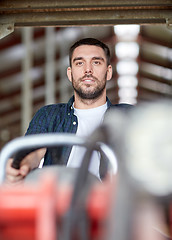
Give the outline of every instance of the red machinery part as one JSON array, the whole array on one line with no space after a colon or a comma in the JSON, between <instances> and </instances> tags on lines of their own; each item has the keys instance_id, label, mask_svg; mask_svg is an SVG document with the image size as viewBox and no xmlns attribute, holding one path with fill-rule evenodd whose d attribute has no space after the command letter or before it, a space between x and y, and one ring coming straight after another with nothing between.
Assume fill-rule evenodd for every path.
<instances>
[{"instance_id":1,"label":"red machinery part","mask_svg":"<svg viewBox=\"0 0 172 240\"><path fill-rule=\"evenodd\" d=\"M45 175L45 173L37 184L25 184L18 186L9 187L4 184L0 187L0 240L56 240L58 235L58 231L62 222L61 220L67 211L70 204L70 200L72 195L72 186L58 184L57 180L51 175ZM87 211L90 223L91 238L96 240L100 238L103 233L106 219L107 219L110 206L110 202L113 184L108 179L104 182L96 183L91 189L88 195L85 207Z\"/></svg>"}]
</instances>

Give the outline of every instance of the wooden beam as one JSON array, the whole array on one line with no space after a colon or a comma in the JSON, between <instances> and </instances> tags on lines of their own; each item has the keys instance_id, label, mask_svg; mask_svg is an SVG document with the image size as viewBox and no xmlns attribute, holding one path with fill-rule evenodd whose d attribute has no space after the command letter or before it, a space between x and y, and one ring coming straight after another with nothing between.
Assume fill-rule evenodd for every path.
<instances>
[{"instance_id":1,"label":"wooden beam","mask_svg":"<svg viewBox=\"0 0 172 240\"><path fill-rule=\"evenodd\" d=\"M90 1L92 0L85 1L75 0L60 1L54 0L39 0L35 1L25 0L1 0L0 5L0 16L1 14L0 23L3 24L10 23L14 23L16 27L31 26L66 26L101 25L128 24L132 24L136 23L140 24L147 23L161 23L165 24L172 16L171 14L172 10L172 0L137 0L133 1L127 0L122 1L118 0L114 1L110 0Z\"/></svg>"}]
</instances>

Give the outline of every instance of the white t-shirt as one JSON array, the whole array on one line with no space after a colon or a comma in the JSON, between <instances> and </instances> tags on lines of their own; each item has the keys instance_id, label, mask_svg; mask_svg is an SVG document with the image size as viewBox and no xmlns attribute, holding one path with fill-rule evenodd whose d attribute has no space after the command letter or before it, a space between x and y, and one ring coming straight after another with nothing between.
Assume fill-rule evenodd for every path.
<instances>
[{"instance_id":1,"label":"white t-shirt","mask_svg":"<svg viewBox=\"0 0 172 240\"><path fill-rule=\"evenodd\" d=\"M95 108L87 109L78 109L74 108L74 114L77 116L78 120L78 126L77 130L76 135L83 137L87 137L88 136L99 126L100 126L103 121L104 115L107 108L107 103L103 105ZM76 167L76 168L80 166L84 156L86 149L83 147L77 146L73 146L72 149L67 165L67 167ZM92 156L91 161L89 168L90 172L98 177L99 177L99 173L100 157L98 152L94 151Z\"/></svg>"}]
</instances>

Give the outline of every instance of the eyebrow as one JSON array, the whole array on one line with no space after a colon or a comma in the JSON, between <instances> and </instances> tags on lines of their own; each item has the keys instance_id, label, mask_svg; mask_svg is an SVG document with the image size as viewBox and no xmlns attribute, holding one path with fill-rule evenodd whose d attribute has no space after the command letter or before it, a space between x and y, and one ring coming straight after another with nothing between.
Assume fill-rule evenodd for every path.
<instances>
[{"instance_id":1,"label":"eyebrow","mask_svg":"<svg viewBox=\"0 0 172 240\"><path fill-rule=\"evenodd\" d=\"M98 60L105 61L104 58L100 57L93 57L92 60Z\"/></svg>"},{"instance_id":2,"label":"eyebrow","mask_svg":"<svg viewBox=\"0 0 172 240\"><path fill-rule=\"evenodd\" d=\"M79 61L77 60L82 60L84 58L82 57L78 57L74 58L72 62Z\"/></svg>"},{"instance_id":3,"label":"eyebrow","mask_svg":"<svg viewBox=\"0 0 172 240\"><path fill-rule=\"evenodd\" d=\"M92 60L98 60L105 61L105 59L101 57L93 57ZM80 60L83 60L85 58L81 57L77 57L73 59L73 62Z\"/></svg>"}]
</instances>

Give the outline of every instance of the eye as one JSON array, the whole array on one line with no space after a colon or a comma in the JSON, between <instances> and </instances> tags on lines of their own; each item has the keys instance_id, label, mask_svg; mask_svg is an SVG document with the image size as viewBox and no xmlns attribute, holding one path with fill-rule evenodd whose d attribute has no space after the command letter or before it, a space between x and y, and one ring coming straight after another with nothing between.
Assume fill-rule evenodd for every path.
<instances>
[{"instance_id":1,"label":"eye","mask_svg":"<svg viewBox=\"0 0 172 240\"><path fill-rule=\"evenodd\" d=\"M95 62L94 60L92 64L95 65L100 65L101 63L101 61L97 60L95 60Z\"/></svg>"},{"instance_id":2,"label":"eye","mask_svg":"<svg viewBox=\"0 0 172 240\"><path fill-rule=\"evenodd\" d=\"M76 64L76 66L82 66L84 64L83 61L77 61Z\"/></svg>"}]
</instances>

